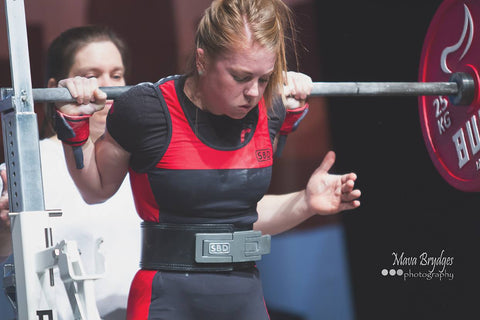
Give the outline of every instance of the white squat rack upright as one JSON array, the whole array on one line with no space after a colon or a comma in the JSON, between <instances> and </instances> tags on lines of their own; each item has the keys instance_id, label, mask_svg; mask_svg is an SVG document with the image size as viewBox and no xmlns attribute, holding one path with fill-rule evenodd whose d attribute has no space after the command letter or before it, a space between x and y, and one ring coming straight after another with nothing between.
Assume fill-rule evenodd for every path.
<instances>
[{"instance_id":1,"label":"white squat rack upright","mask_svg":"<svg viewBox=\"0 0 480 320\"><path fill-rule=\"evenodd\" d=\"M14 265L10 266L9 273L4 280L4 288L0 288L2 295L4 289L13 305L19 320L58 320L55 297L55 286L64 285L76 320L100 320L95 300L93 280L100 278L104 272L104 258L97 250L96 273L89 276L85 274L75 241L63 241L53 244L54 219L61 219L61 212L50 212L45 210L40 158L37 118L34 110L24 4L24 0L5 0L5 6L11 71L12 89L0 89L0 109L2 121L4 153L7 170L9 203L14 257ZM54 282L54 268L59 268L63 284Z\"/></svg>"}]
</instances>

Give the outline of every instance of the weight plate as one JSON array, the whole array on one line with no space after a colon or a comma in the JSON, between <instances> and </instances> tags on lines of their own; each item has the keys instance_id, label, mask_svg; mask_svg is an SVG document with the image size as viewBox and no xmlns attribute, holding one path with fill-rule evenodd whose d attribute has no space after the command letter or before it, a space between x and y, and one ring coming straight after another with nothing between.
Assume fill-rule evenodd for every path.
<instances>
[{"instance_id":1,"label":"weight plate","mask_svg":"<svg viewBox=\"0 0 480 320\"><path fill-rule=\"evenodd\" d=\"M437 170L448 183L459 190L473 192L480 192L480 122L478 86L479 81L478 66L480 59L480 35L478 34L480 21L480 1L458 0L446 0L438 8L430 24L423 46L420 64L419 77L419 82L444 82L449 80L453 73L462 72L470 74L475 82L475 95L472 103L467 106L456 106L451 103L446 96L423 96L419 98L419 112L424 140L430 156Z\"/></svg>"}]
</instances>

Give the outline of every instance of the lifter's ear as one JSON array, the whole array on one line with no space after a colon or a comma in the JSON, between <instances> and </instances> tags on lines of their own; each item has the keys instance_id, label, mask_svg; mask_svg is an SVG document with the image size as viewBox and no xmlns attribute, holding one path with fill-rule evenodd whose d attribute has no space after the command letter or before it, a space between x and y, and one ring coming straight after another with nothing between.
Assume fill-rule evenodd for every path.
<instances>
[{"instance_id":1,"label":"lifter's ear","mask_svg":"<svg viewBox=\"0 0 480 320\"><path fill-rule=\"evenodd\" d=\"M204 49L200 48L197 48L196 51L196 65L197 71L200 75L201 74L206 70L206 55Z\"/></svg>"}]
</instances>

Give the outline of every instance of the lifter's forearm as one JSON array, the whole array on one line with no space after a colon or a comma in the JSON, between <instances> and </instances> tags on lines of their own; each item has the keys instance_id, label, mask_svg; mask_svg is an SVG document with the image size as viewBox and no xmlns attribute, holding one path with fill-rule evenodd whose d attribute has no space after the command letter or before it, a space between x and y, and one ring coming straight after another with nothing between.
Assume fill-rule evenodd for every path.
<instances>
[{"instance_id":1,"label":"lifter's forearm","mask_svg":"<svg viewBox=\"0 0 480 320\"><path fill-rule=\"evenodd\" d=\"M117 191L123 181L128 169L130 154L123 150L109 135L107 131L105 134L94 143L89 139L87 143L82 146L84 165L83 169L77 169L71 146L64 144L64 150L67 161L67 166L70 174L86 203L97 203L105 201Z\"/></svg>"},{"instance_id":2,"label":"lifter's forearm","mask_svg":"<svg viewBox=\"0 0 480 320\"><path fill-rule=\"evenodd\" d=\"M289 230L293 228L310 217L314 214L309 208L305 199L305 190L281 195L266 195L258 204L257 208L259 216L257 221L254 225L254 229L262 231L261 233L273 235Z\"/></svg>"}]
</instances>

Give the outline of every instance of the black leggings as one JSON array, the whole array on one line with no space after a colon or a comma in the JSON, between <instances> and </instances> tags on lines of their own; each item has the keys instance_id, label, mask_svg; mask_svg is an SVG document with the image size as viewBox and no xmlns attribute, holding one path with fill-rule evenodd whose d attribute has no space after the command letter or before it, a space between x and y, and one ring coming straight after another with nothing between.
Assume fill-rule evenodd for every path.
<instances>
[{"instance_id":1,"label":"black leggings","mask_svg":"<svg viewBox=\"0 0 480 320\"><path fill-rule=\"evenodd\" d=\"M133 281L129 297L128 312L127 320L244 320L268 320L269 318L263 297L263 291L258 271L255 267L246 270L218 273L193 272L189 273L140 270Z\"/></svg>"}]
</instances>

